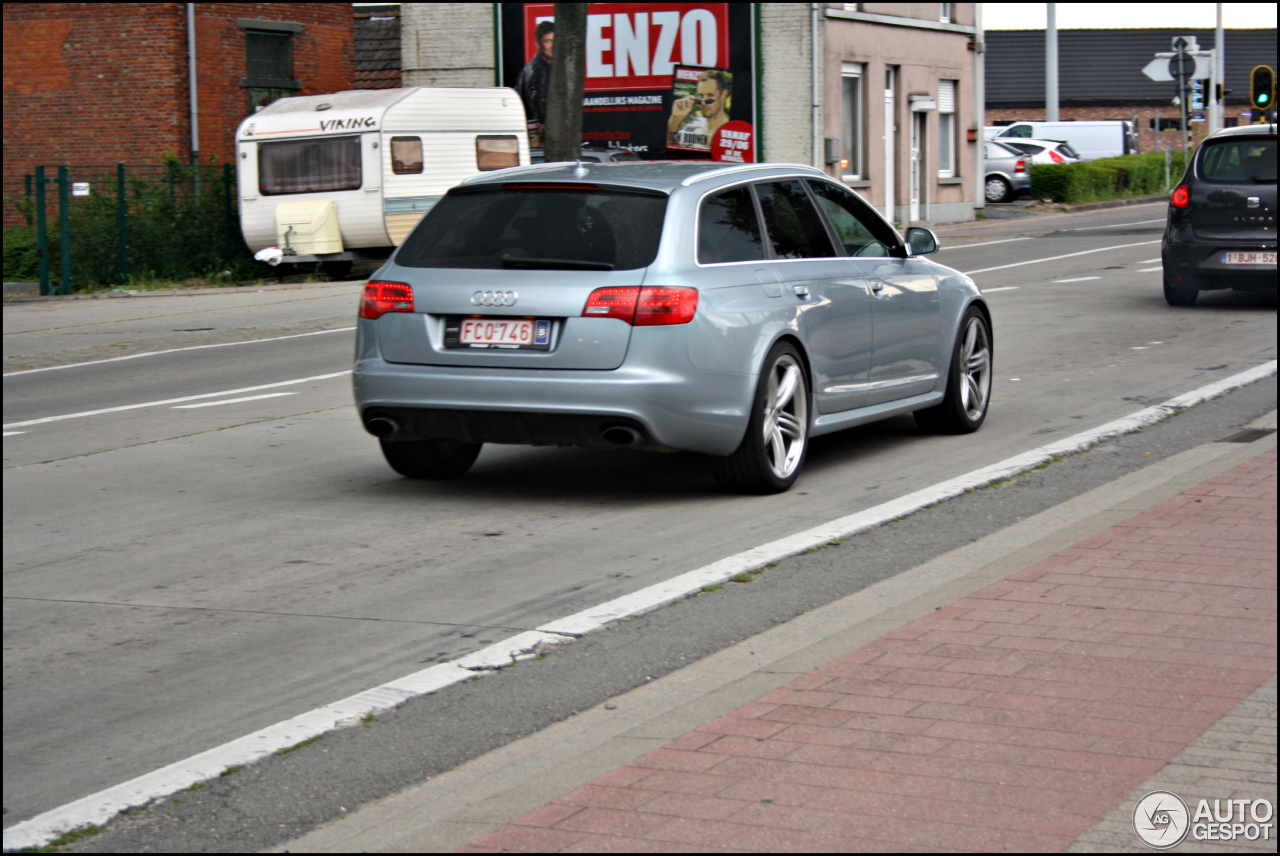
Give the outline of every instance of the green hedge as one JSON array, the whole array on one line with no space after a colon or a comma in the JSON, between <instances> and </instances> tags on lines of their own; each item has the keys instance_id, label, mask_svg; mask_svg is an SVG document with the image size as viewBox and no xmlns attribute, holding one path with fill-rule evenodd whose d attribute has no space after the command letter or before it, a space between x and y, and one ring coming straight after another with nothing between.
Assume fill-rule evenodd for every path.
<instances>
[{"instance_id":1,"label":"green hedge","mask_svg":"<svg viewBox=\"0 0 1280 856\"><path fill-rule=\"evenodd\" d=\"M1032 164L1030 168L1032 198L1064 203L1077 203L1165 193L1165 155L1161 153L1148 153L1098 159L1093 161L1070 164ZM1182 152L1174 152L1172 157L1169 175L1171 182L1176 183L1183 171L1184 162Z\"/></svg>"}]
</instances>

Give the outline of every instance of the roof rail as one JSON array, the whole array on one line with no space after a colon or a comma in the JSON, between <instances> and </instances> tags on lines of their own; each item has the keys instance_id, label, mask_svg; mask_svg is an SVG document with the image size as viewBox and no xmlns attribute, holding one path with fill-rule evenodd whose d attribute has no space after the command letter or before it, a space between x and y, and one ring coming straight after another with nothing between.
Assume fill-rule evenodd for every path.
<instances>
[{"instance_id":1,"label":"roof rail","mask_svg":"<svg viewBox=\"0 0 1280 856\"><path fill-rule=\"evenodd\" d=\"M693 175L686 178L681 182L681 186L689 186L701 181L751 169L756 169L764 167L772 167L789 169L793 170L798 169L808 171L818 175L826 175L822 171L810 165L790 163L755 163L728 166Z\"/></svg>"}]
</instances>

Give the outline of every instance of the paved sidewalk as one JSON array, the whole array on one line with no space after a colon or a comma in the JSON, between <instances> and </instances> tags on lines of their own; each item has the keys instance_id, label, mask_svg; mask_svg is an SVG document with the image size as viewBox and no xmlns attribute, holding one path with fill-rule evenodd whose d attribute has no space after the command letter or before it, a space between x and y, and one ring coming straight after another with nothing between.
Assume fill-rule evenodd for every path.
<instances>
[{"instance_id":1,"label":"paved sidewalk","mask_svg":"<svg viewBox=\"0 0 1280 856\"><path fill-rule=\"evenodd\" d=\"M1082 850L1142 847L1125 823L1144 787L1165 787L1191 799L1276 798L1276 453L1275 448L871 642L665 744L473 841L464 851L581 851ZM1178 849L1253 849L1258 845L1197 845L1189 839Z\"/></svg>"}]
</instances>

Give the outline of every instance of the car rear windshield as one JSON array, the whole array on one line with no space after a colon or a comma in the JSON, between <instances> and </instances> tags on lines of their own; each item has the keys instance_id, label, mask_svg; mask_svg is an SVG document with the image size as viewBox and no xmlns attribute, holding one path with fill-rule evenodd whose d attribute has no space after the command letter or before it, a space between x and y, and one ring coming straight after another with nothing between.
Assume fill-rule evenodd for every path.
<instances>
[{"instance_id":1,"label":"car rear windshield","mask_svg":"<svg viewBox=\"0 0 1280 856\"><path fill-rule=\"evenodd\" d=\"M656 256L667 202L666 194L582 185L551 185L533 186L508 185L497 187L454 189L424 217L397 252L396 263L410 267L623 270L647 267Z\"/></svg>"},{"instance_id":2,"label":"car rear windshield","mask_svg":"<svg viewBox=\"0 0 1280 856\"><path fill-rule=\"evenodd\" d=\"M1238 137L1205 143L1201 155L1199 174L1202 179L1218 182L1276 182L1277 175L1276 137Z\"/></svg>"}]
</instances>

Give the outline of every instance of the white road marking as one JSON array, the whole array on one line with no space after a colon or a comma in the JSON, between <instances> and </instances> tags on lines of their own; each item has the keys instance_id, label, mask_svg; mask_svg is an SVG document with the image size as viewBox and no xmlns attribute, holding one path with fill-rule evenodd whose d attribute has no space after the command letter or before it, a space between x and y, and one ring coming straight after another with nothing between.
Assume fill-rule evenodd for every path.
<instances>
[{"instance_id":1,"label":"white road marking","mask_svg":"<svg viewBox=\"0 0 1280 856\"><path fill-rule=\"evenodd\" d=\"M1145 224L1160 222L1165 222L1165 218L1161 218L1143 221L1137 221L1130 223L1122 223L1098 226L1084 227L1079 227L1071 230L1077 231L1127 226Z\"/></svg>"},{"instance_id":2,"label":"white road marking","mask_svg":"<svg viewBox=\"0 0 1280 856\"><path fill-rule=\"evenodd\" d=\"M220 397L229 395L334 378L351 374L351 369L340 372L243 388L121 406L41 418L2 425L6 429L41 424L69 419L119 412L128 410L174 404L181 402Z\"/></svg>"},{"instance_id":3,"label":"white road marking","mask_svg":"<svg viewBox=\"0 0 1280 856\"><path fill-rule=\"evenodd\" d=\"M1030 240L1030 237L1016 237L1018 238L1005 239L952 246L944 246L939 248L938 252L976 247L983 247L1017 241Z\"/></svg>"},{"instance_id":4,"label":"white road marking","mask_svg":"<svg viewBox=\"0 0 1280 856\"><path fill-rule=\"evenodd\" d=\"M135 354L105 359L3 373L2 377L7 377L54 370L59 370L160 355L184 351L225 347L275 341L341 332L347 332L357 329L353 326L313 332L251 340L184 347Z\"/></svg>"},{"instance_id":5,"label":"white road marking","mask_svg":"<svg viewBox=\"0 0 1280 856\"><path fill-rule=\"evenodd\" d=\"M1101 276L1088 276L1082 277L1050 281L1054 284L1062 284L1101 279Z\"/></svg>"},{"instance_id":6,"label":"white road marking","mask_svg":"<svg viewBox=\"0 0 1280 856\"><path fill-rule=\"evenodd\" d=\"M210 402L206 402L198 404L176 405L171 409L191 409L209 407L264 399L292 395L297 393L289 392L283 392L281 393L274 393Z\"/></svg>"},{"instance_id":7,"label":"white road marking","mask_svg":"<svg viewBox=\"0 0 1280 856\"><path fill-rule=\"evenodd\" d=\"M6 437L26 433L19 431L4 431L2 436Z\"/></svg>"},{"instance_id":8,"label":"white road marking","mask_svg":"<svg viewBox=\"0 0 1280 856\"><path fill-rule=\"evenodd\" d=\"M120 812L215 777L230 766L243 765L336 728L354 725L366 714L394 707L409 699L469 679L478 670L533 656L539 643L559 644L625 618L652 611L708 586L832 540L850 536L1000 478L1006 478L1062 455L1084 449L1102 440L1135 431L1236 388L1276 373L1277 361L1272 361L1097 427L871 508L735 555L516 636L456 660L436 665L276 724L5 828L2 845L6 851L41 846L63 833L89 824L102 825Z\"/></svg>"},{"instance_id":9,"label":"white road marking","mask_svg":"<svg viewBox=\"0 0 1280 856\"><path fill-rule=\"evenodd\" d=\"M1135 262L1138 264L1148 264L1158 262L1162 262L1162 258L1157 258Z\"/></svg>"},{"instance_id":10,"label":"white road marking","mask_svg":"<svg viewBox=\"0 0 1280 856\"><path fill-rule=\"evenodd\" d=\"M1158 272L1163 270L1162 265L1157 267L1147 268L1137 270L1136 272Z\"/></svg>"},{"instance_id":11,"label":"white road marking","mask_svg":"<svg viewBox=\"0 0 1280 856\"><path fill-rule=\"evenodd\" d=\"M1013 290L1017 290L1021 287L1011 286L1013 287L1002 287L982 289L982 293L984 294L1002 291Z\"/></svg>"},{"instance_id":12,"label":"white road marking","mask_svg":"<svg viewBox=\"0 0 1280 856\"><path fill-rule=\"evenodd\" d=\"M1160 239L1148 241L1099 248L1047 258L1024 261L1000 266L963 272L967 275L972 275L1026 265L1035 264L1099 252L1145 245L1160 243Z\"/></svg>"}]
</instances>

